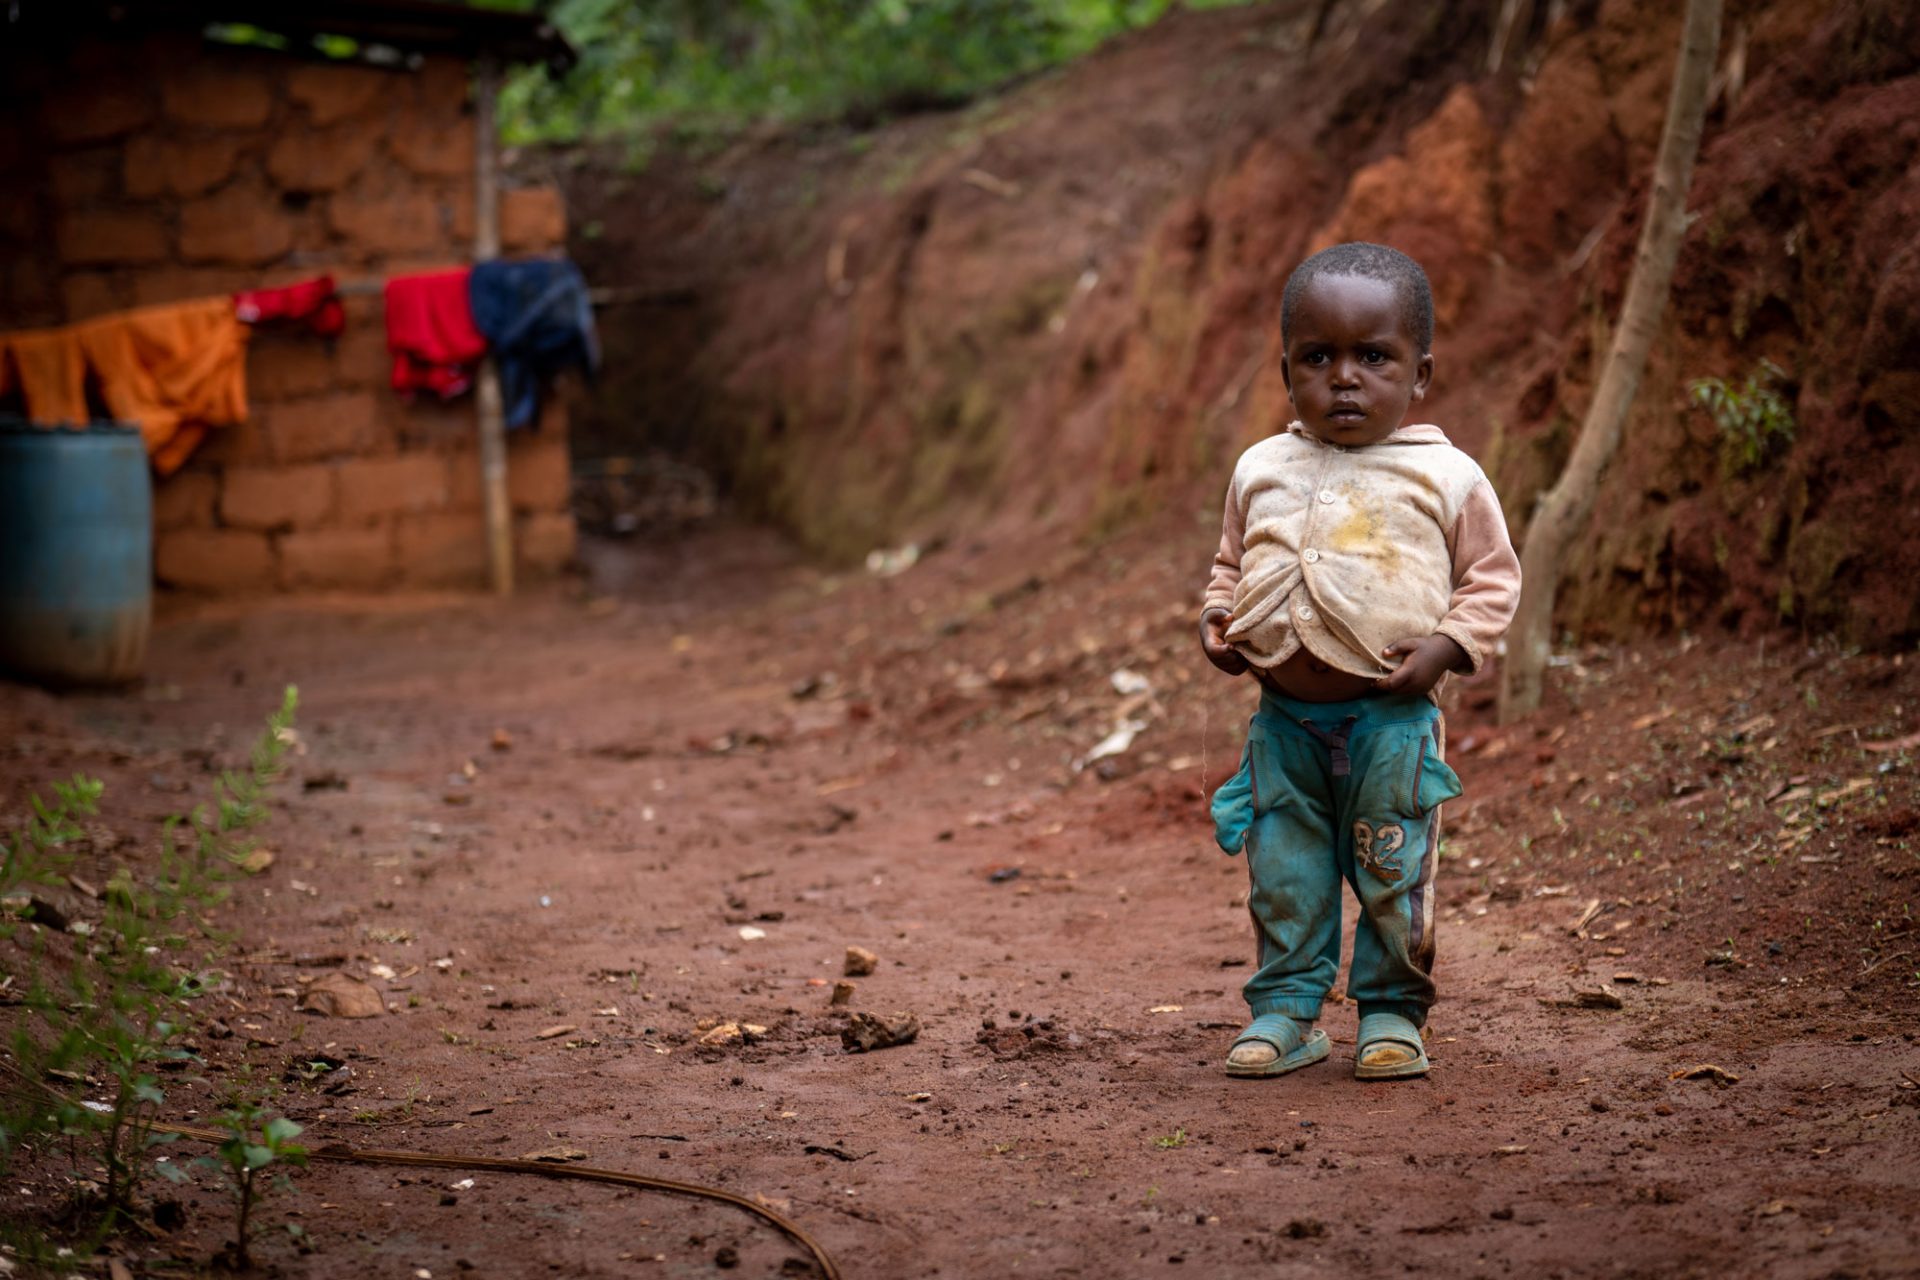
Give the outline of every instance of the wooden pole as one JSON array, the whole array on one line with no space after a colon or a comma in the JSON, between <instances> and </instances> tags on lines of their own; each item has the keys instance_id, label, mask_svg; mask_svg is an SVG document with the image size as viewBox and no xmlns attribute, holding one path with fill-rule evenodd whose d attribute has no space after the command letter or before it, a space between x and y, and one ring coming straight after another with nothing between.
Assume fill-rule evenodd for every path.
<instances>
[{"instance_id":1,"label":"wooden pole","mask_svg":"<svg viewBox=\"0 0 1920 1280\"><path fill-rule=\"evenodd\" d=\"M503 398L496 364L490 356L482 361L476 388L480 462L491 581L496 595L510 596L514 588L514 554L508 482ZM476 132L475 137L475 237L472 255L476 263L496 258L500 253L499 200L495 105L500 76L499 66L491 55L483 55L475 67Z\"/></svg>"},{"instance_id":2,"label":"wooden pole","mask_svg":"<svg viewBox=\"0 0 1920 1280\"><path fill-rule=\"evenodd\" d=\"M1504 723L1538 708L1551 645L1552 615L1558 583L1568 549L1589 524L1603 472L1619 444L1666 302L1686 226L1686 204L1703 129L1710 81L1719 43L1722 0L1688 0L1682 27L1682 37L1646 215L1619 320L1611 340L1602 373L1571 454L1557 482L1538 500L1522 547L1522 595L1508 637L1498 715Z\"/></svg>"}]
</instances>

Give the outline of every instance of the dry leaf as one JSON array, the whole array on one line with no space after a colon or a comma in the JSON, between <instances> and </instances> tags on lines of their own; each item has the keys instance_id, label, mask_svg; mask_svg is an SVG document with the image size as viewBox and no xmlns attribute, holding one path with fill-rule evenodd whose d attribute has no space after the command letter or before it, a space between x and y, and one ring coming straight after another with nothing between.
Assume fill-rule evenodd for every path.
<instances>
[{"instance_id":1,"label":"dry leaf","mask_svg":"<svg viewBox=\"0 0 1920 1280\"><path fill-rule=\"evenodd\" d=\"M571 1024L562 1024L546 1028L538 1032L534 1038L540 1041L551 1040L575 1032L578 1028Z\"/></svg>"},{"instance_id":2,"label":"dry leaf","mask_svg":"<svg viewBox=\"0 0 1920 1280\"><path fill-rule=\"evenodd\" d=\"M587 1159L588 1154L585 1150L561 1146L548 1148L525 1153L521 1158L527 1160L551 1163L562 1163Z\"/></svg>"},{"instance_id":3,"label":"dry leaf","mask_svg":"<svg viewBox=\"0 0 1920 1280\"><path fill-rule=\"evenodd\" d=\"M298 1005L298 1010L331 1017L360 1018L379 1016L386 1011L382 997L371 985L342 971L335 971L321 977L308 986Z\"/></svg>"},{"instance_id":4,"label":"dry leaf","mask_svg":"<svg viewBox=\"0 0 1920 1280\"><path fill-rule=\"evenodd\" d=\"M1714 1083L1724 1086L1736 1083L1740 1077L1715 1064L1704 1063L1688 1068L1679 1069L1669 1075L1670 1080L1697 1079L1711 1079Z\"/></svg>"}]
</instances>

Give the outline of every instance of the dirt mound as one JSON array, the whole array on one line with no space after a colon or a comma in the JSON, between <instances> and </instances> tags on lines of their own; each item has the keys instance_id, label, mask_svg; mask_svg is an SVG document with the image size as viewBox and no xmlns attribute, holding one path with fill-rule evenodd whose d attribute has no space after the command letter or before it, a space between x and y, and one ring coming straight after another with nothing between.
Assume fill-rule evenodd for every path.
<instances>
[{"instance_id":1,"label":"dirt mound","mask_svg":"<svg viewBox=\"0 0 1920 1280\"><path fill-rule=\"evenodd\" d=\"M1420 257L1437 289L1439 378L1429 412L1496 477L1516 527L1571 445L1629 269L1677 36L1677 11L1649 0L1575 4L1500 77L1484 74L1488 19L1408 2L1343 7L1317 45L1306 46L1316 4L1284 3L1172 17L1077 64L959 113L912 118L875 133L755 136L714 157L669 150L637 176L601 160L569 170L579 257L627 300L606 317L613 376L586 432L602 453L656 446L706 461L748 509L778 519L816 550L845 558L911 538L1075 536L1117 528L1155 509L1211 507L1233 455L1288 414L1278 367L1277 297L1290 265L1320 243L1382 238ZM1751 629L1785 623L1882 641L1920 630L1910 585L1919 563L1920 257L1910 231L1920 210L1920 17L1890 0L1734 4L1672 307L1602 501L1609 517L1580 551L1563 598L1568 622L1600 635L1712 623ZM1687 388L1708 375L1736 383L1775 363L1793 423L1740 461Z\"/></svg>"}]
</instances>

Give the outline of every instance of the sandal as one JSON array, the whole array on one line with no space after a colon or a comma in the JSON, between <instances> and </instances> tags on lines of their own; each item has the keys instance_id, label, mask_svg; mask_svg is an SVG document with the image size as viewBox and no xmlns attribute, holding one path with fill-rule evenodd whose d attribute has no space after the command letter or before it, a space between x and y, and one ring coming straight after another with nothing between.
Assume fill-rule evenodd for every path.
<instances>
[{"instance_id":1,"label":"sandal","mask_svg":"<svg viewBox=\"0 0 1920 1280\"><path fill-rule=\"evenodd\" d=\"M1324 1031L1316 1028L1309 1030L1290 1017L1279 1013L1258 1015L1236 1038L1228 1053L1247 1043L1264 1043L1274 1048L1279 1056L1269 1062L1256 1065L1237 1064L1229 1060L1225 1062L1226 1075L1240 1077L1265 1077L1281 1075L1323 1060L1330 1054L1330 1043Z\"/></svg>"},{"instance_id":2,"label":"sandal","mask_svg":"<svg viewBox=\"0 0 1920 1280\"><path fill-rule=\"evenodd\" d=\"M1359 1025L1354 1074L1356 1079L1369 1080L1401 1079L1424 1075L1430 1067L1419 1028L1412 1021L1397 1013L1377 1012L1362 1016Z\"/></svg>"}]
</instances>

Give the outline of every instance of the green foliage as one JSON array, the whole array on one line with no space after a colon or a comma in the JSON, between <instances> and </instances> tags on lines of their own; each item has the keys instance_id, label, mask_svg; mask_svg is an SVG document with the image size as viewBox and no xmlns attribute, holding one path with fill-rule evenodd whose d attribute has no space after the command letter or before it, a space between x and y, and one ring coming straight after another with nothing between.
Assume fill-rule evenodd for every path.
<instances>
[{"instance_id":1,"label":"green foliage","mask_svg":"<svg viewBox=\"0 0 1920 1280\"><path fill-rule=\"evenodd\" d=\"M1689 383L1689 397L1712 417L1720 432L1722 468L1727 475L1737 475L1761 465L1778 445L1792 443L1797 427L1790 404L1773 386L1785 378L1784 371L1765 358L1738 386L1719 378L1701 378Z\"/></svg>"},{"instance_id":2,"label":"green foliage","mask_svg":"<svg viewBox=\"0 0 1920 1280\"><path fill-rule=\"evenodd\" d=\"M159 1072L195 1060L174 1042L193 1002L217 981L208 968L223 943L205 918L252 847L248 833L265 818L267 789L277 780L289 744L297 692L290 686L244 770L225 772L215 786L213 802L164 822L157 865L139 872L123 866L106 882L101 923L62 935L34 927L22 939L27 964L26 1015L12 1028L12 1066L27 1091L10 1094L0 1113L0 1163L34 1137L60 1135L78 1163L80 1147L90 1146L107 1179L98 1191L104 1234L129 1210L147 1149L171 1139L153 1132L153 1120L165 1102ZM81 819L94 813L103 786L98 781L80 778L55 786L52 806L34 796L29 821L0 842L0 890L55 883L72 871ZM8 921L7 936L22 938L21 925Z\"/></svg>"},{"instance_id":3,"label":"green foliage","mask_svg":"<svg viewBox=\"0 0 1920 1280\"><path fill-rule=\"evenodd\" d=\"M503 132L509 142L560 141L633 132L672 119L684 130L722 129L757 120L796 122L843 118L861 125L904 110L957 104L999 84L1081 55L1112 35L1150 24L1169 8L1173 0L648 0L555 0L549 14L579 54L578 66L556 83L540 69L525 69L509 81L500 99ZM1189 0L1189 7L1211 7L1245 0ZM494 7L526 7L520 0L490 0Z\"/></svg>"},{"instance_id":4,"label":"green foliage","mask_svg":"<svg viewBox=\"0 0 1920 1280\"><path fill-rule=\"evenodd\" d=\"M266 1190L289 1187L285 1169L306 1166L307 1149L293 1141L303 1130L301 1126L283 1116L270 1117L259 1098L237 1097L215 1117L216 1126L227 1135L213 1157L197 1157L191 1165L219 1171L234 1198L236 1214L235 1237L229 1248L233 1267L242 1270L250 1268L251 1213ZM175 1163L160 1163L159 1171L174 1182L190 1181L190 1174ZM304 1234L296 1227L289 1227L297 1236Z\"/></svg>"}]
</instances>

